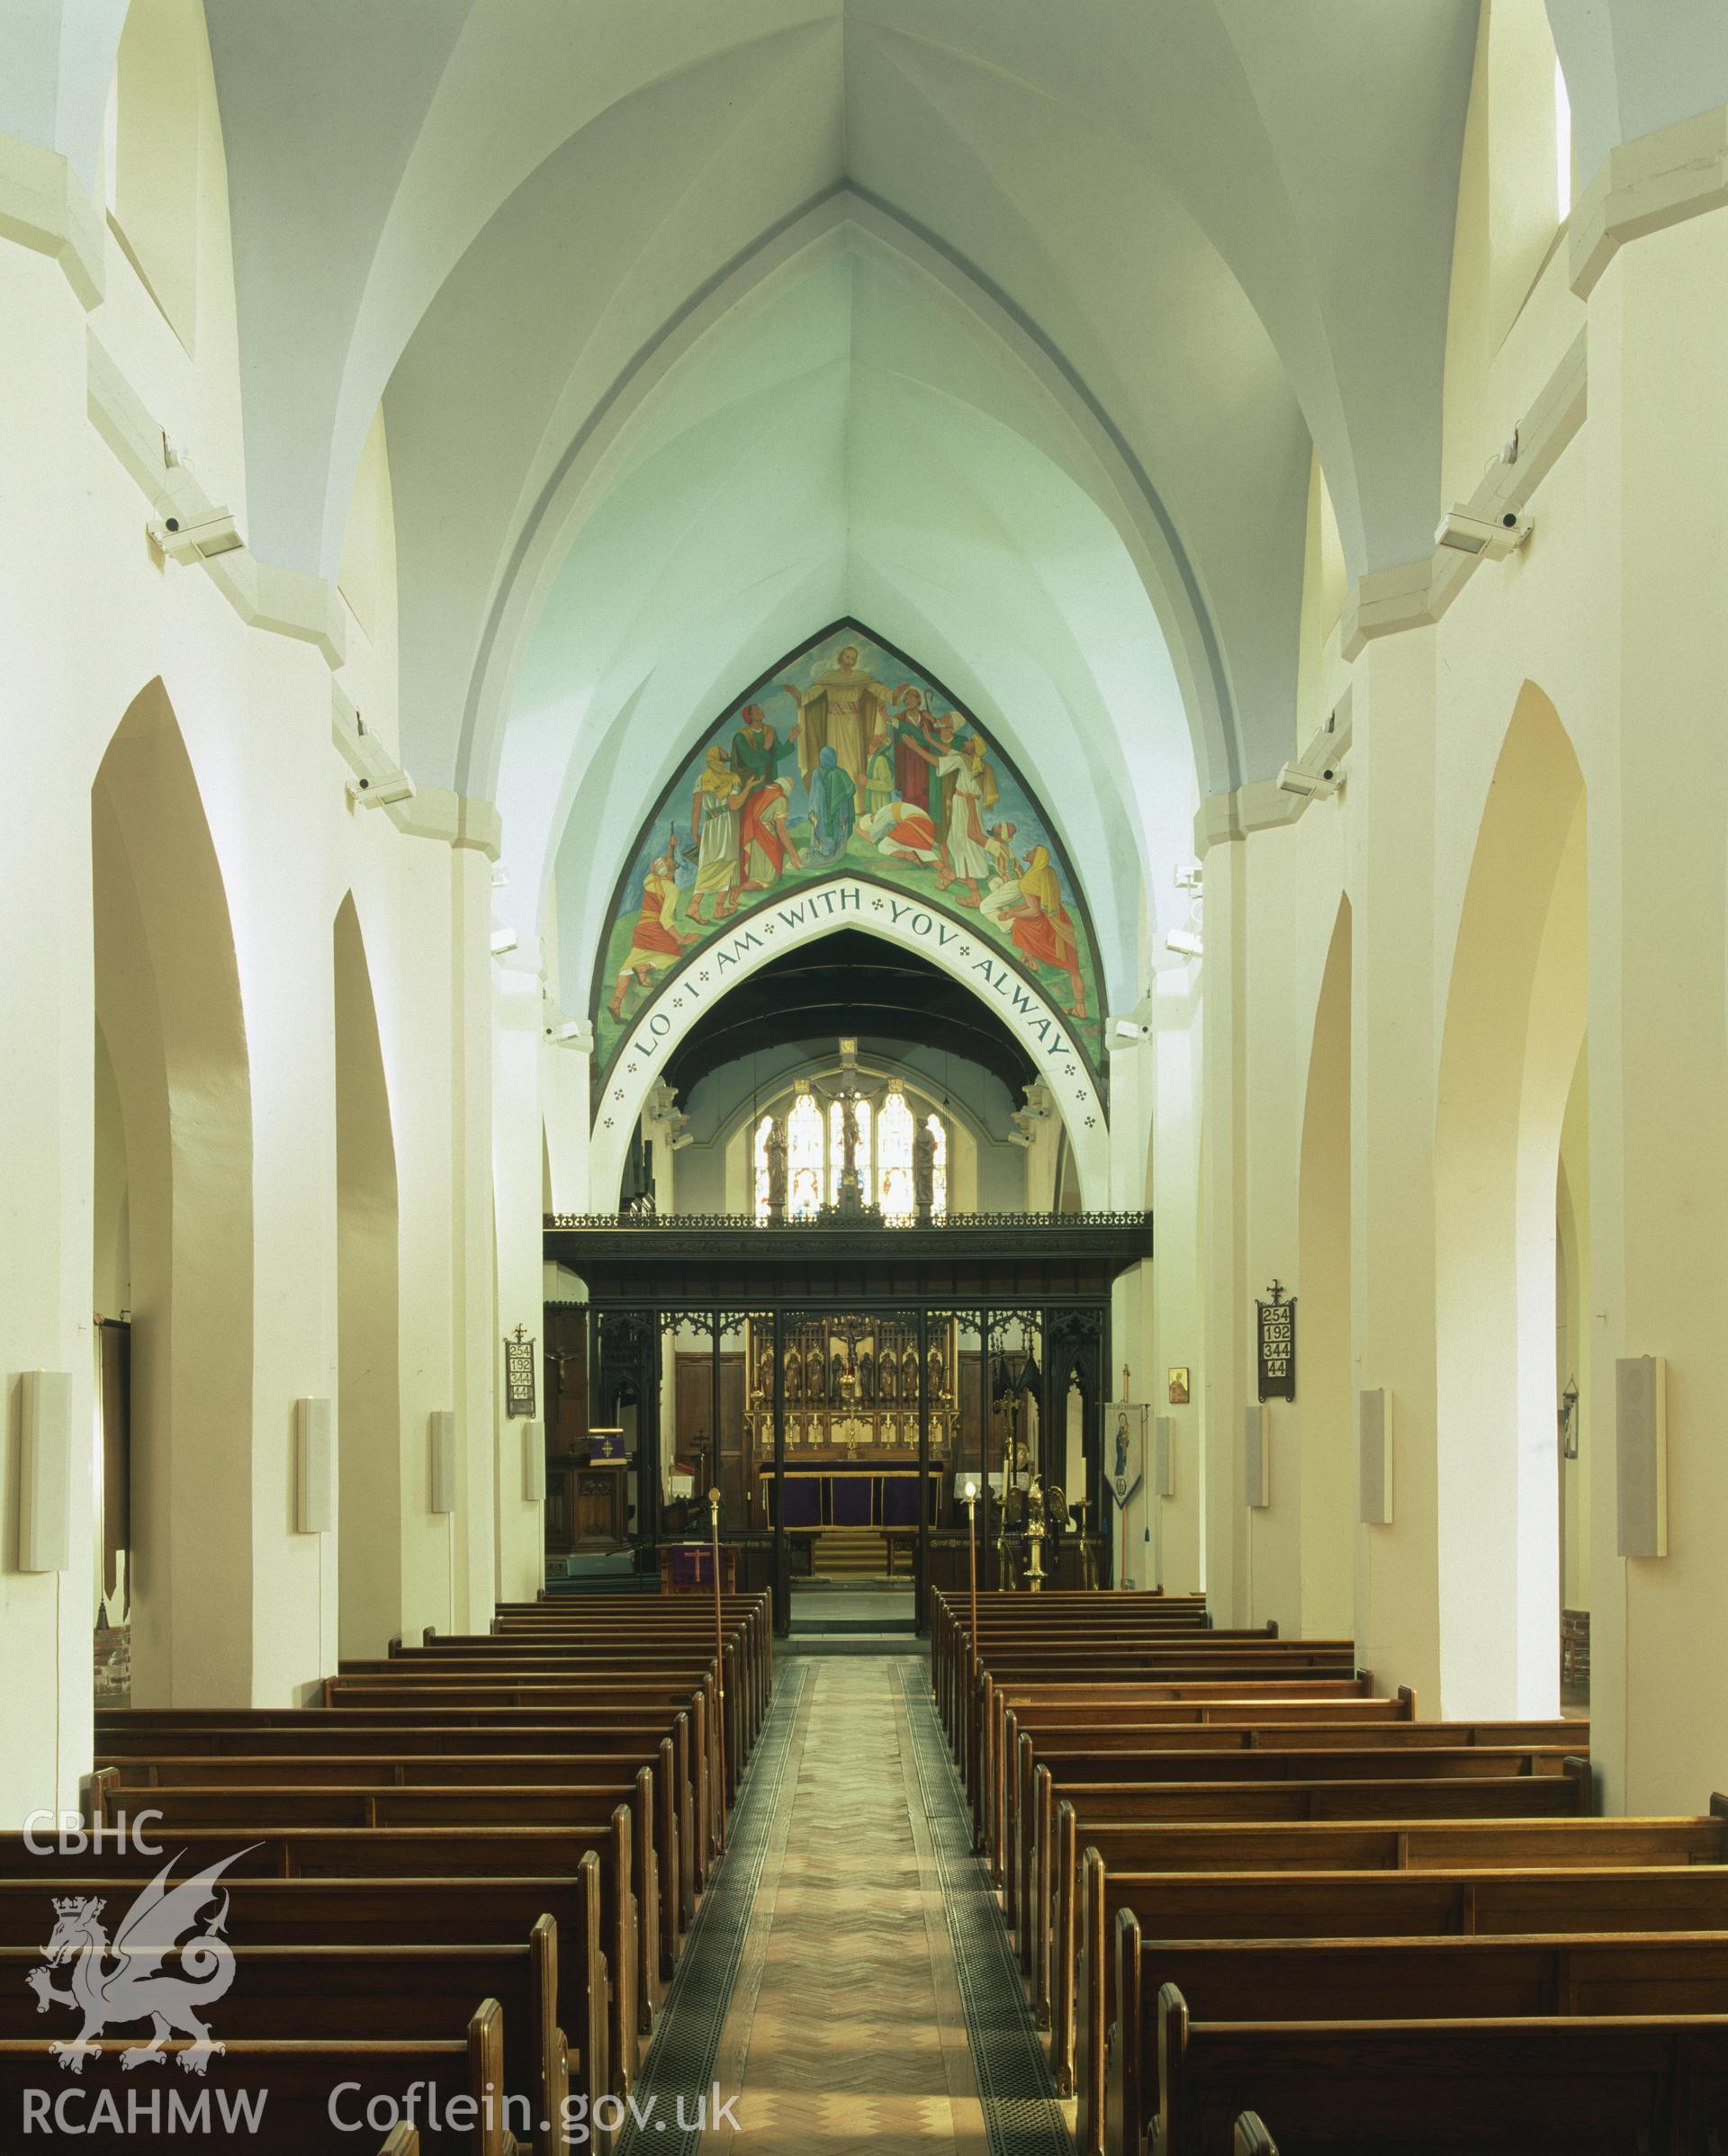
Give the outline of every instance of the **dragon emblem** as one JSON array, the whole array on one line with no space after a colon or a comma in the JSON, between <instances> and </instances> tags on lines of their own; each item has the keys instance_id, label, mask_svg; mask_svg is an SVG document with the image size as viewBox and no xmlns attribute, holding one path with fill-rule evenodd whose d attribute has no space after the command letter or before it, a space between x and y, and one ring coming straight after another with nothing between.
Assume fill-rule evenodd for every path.
<instances>
[{"instance_id":1,"label":"dragon emblem","mask_svg":"<svg viewBox=\"0 0 1728 2156\"><path fill-rule=\"evenodd\" d=\"M75 2038L50 2045L52 2054L68 2071L79 2074L104 2030L149 2021L151 2037L121 2054L123 2071L167 2057L165 2046L176 2035L193 2039L177 2055L183 2071L202 2076L212 2055L224 2050L199 2017L230 1990L237 1971L232 1949L221 1935L229 1914L229 1899L217 1883L223 1871L247 1851L241 1850L172 1887L167 1881L177 1857L171 1859L136 1898L110 1941L101 1919L106 1903L100 1898L54 1898L55 1928L43 1952L46 1966L30 1971L26 1980L37 1996L39 2013L56 2004L82 2012L84 2023ZM68 1989L55 1989L50 1971L70 1966ZM189 1939L206 1902L220 1903ZM162 1967L173 1956L178 1970Z\"/></svg>"}]
</instances>

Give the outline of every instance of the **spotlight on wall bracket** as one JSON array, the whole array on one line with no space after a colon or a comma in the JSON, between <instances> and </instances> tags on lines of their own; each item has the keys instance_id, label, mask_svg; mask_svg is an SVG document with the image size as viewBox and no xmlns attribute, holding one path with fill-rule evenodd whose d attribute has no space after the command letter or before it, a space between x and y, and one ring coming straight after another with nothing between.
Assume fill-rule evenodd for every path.
<instances>
[{"instance_id":1,"label":"spotlight on wall bracket","mask_svg":"<svg viewBox=\"0 0 1728 2156\"><path fill-rule=\"evenodd\" d=\"M385 807L414 798L415 783L404 770L393 769L377 777L361 776L348 781L348 791L359 805L372 807Z\"/></svg>"},{"instance_id":2,"label":"spotlight on wall bracket","mask_svg":"<svg viewBox=\"0 0 1728 2156\"><path fill-rule=\"evenodd\" d=\"M549 1036L556 1045L582 1052L592 1052L595 1044L592 1022L586 1020L570 1020L556 1023L547 1029Z\"/></svg>"},{"instance_id":3,"label":"spotlight on wall bracket","mask_svg":"<svg viewBox=\"0 0 1728 2156\"><path fill-rule=\"evenodd\" d=\"M194 512L173 511L148 523L148 535L160 551L176 561L189 563L244 549L245 542L234 516L226 507L220 505Z\"/></svg>"},{"instance_id":4,"label":"spotlight on wall bracket","mask_svg":"<svg viewBox=\"0 0 1728 2156\"><path fill-rule=\"evenodd\" d=\"M517 931L509 927L492 930L490 936L490 951L494 957L503 957L518 948L518 941Z\"/></svg>"},{"instance_id":5,"label":"spotlight on wall bracket","mask_svg":"<svg viewBox=\"0 0 1728 2156\"><path fill-rule=\"evenodd\" d=\"M1189 930L1176 929L1169 931L1166 938L1166 948L1171 952L1185 957L1199 958L1203 956L1203 944L1201 935Z\"/></svg>"},{"instance_id":6,"label":"spotlight on wall bracket","mask_svg":"<svg viewBox=\"0 0 1728 2156\"><path fill-rule=\"evenodd\" d=\"M1521 549L1530 538L1534 525L1511 509L1486 518L1456 503L1442 517L1435 534L1435 546L1477 557L1500 561Z\"/></svg>"}]
</instances>

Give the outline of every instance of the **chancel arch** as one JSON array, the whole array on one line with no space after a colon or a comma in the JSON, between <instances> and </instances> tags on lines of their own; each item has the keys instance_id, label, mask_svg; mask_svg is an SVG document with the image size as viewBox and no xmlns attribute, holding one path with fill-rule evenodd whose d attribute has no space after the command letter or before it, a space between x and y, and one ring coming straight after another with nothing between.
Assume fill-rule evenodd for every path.
<instances>
[{"instance_id":1,"label":"chancel arch","mask_svg":"<svg viewBox=\"0 0 1728 2156\"><path fill-rule=\"evenodd\" d=\"M909 659L848 620L811 637L749 687L700 738L641 828L600 934L590 998L595 1038L594 1190L614 1189L643 1100L673 1062L682 1040L718 1002L782 954L842 930L859 931L917 953L984 1003L1048 1086L1070 1137L1083 1190L1108 1189L1104 1067L1105 988L1085 895L1053 818L980 722Z\"/></svg>"},{"instance_id":2,"label":"chancel arch","mask_svg":"<svg viewBox=\"0 0 1728 2156\"><path fill-rule=\"evenodd\" d=\"M1557 1190L1566 1117L1588 1021L1585 781L1554 704L1528 681L1517 699L1486 798L1462 912L1445 1008L1436 1132L1437 1403L1440 1429L1439 1537L1442 1689L1448 1713L1550 1714L1558 1707L1562 1594L1555 1332Z\"/></svg>"}]
</instances>

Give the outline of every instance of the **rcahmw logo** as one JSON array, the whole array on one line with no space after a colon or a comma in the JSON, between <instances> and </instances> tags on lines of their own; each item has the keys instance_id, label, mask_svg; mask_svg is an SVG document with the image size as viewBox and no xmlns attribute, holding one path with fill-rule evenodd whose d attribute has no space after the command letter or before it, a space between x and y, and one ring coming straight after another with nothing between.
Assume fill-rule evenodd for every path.
<instances>
[{"instance_id":1,"label":"rcahmw logo","mask_svg":"<svg viewBox=\"0 0 1728 2156\"><path fill-rule=\"evenodd\" d=\"M45 1964L27 1975L41 2013L60 2006L83 2014L83 2026L72 2038L50 2044L50 2053L65 2070L79 2074L105 2031L148 2022L150 2037L121 2054L122 2071L166 2060L168 2043L177 2036L192 2040L174 2053L184 2072L202 2076L212 2055L224 2050L200 2017L231 1988L236 1972L233 1951L222 1936L230 1904L216 1882L243 1849L170 1888L171 1858L128 1909L111 1941L102 1920L105 1901L82 1896L53 1900L56 1924L44 1953ZM56 1989L51 1972L58 1967L69 1971L67 1989ZM207 1902L220 1903L190 1938ZM162 1967L170 1955L177 1955L177 1971Z\"/></svg>"}]
</instances>

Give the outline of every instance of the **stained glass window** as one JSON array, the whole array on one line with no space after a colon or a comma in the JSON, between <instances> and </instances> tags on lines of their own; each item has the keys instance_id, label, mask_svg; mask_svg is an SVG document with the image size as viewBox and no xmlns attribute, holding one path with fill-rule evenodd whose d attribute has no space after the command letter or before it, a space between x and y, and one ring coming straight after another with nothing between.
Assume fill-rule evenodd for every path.
<instances>
[{"instance_id":1,"label":"stained glass window","mask_svg":"<svg viewBox=\"0 0 1728 2156\"><path fill-rule=\"evenodd\" d=\"M857 1109L856 1160L863 1203L878 1202L886 1218L900 1223L915 1217L914 1157L917 1117L899 1085L891 1085L878 1109L861 1102ZM831 1101L825 1117L809 1088L802 1085L783 1126L787 1141L788 1215L794 1218L815 1217L824 1203L837 1203L844 1163L843 1106ZM756 1125L752 1144L754 1213L758 1222L769 1219L768 1135L776 1118L766 1115ZM948 1201L948 1135L944 1118L932 1111L926 1119L934 1140L932 1216L945 1217Z\"/></svg>"},{"instance_id":2,"label":"stained glass window","mask_svg":"<svg viewBox=\"0 0 1728 2156\"><path fill-rule=\"evenodd\" d=\"M827 1186L828 1200L831 1204L838 1201L844 1160L844 1110L839 1100L830 1104L828 1118L828 1165Z\"/></svg>"},{"instance_id":3,"label":"stained glass window","mask_svg":"<svg viewBox=\"0 0 1728 2156\"><path fill-rule=\"evenodd\" d=\"M824 1174L824 1118L812 1093L801 1088L788 1119L788 1215L795 1218L814 1217L820 1210L823 1199Z\"/></svg>"},{"instance_id":4,"label":"stained glass window","mask_svg":"<svg viewBox=\"0 0 1728 2156\"><path fill-rule=\"evenodd\" d=\"M910 1220L915 1210L913 1178L914 1118L903 1092L897 1085L891 1087L878 1116L878 1198L884 1217L890 1220Z\"/></svg>"},{"instance_id":5,"label":"stained glass window","mask_svg":"<svg viewBox=\"0 0 1728 2156\"><path fill-rule=\"evenodd\" d=\"M933 1136L933 1158L932 1213L933 1217L945 1217L948 1194L948 1146L946 1127L941 1116L932 1112L927 1120L927 1127Z\"/></svg>"}]
</instances>

